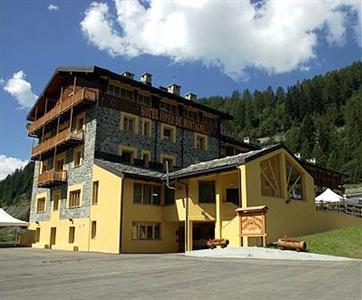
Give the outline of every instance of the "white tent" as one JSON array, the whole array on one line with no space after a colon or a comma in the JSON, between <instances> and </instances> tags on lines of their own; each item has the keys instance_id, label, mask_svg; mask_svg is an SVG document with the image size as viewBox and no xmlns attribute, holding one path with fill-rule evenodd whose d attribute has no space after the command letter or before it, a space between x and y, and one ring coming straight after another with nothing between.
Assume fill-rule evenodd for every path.
<instances>
[{"instance_id":1,"label":"white tent","mask_svg":"<svg viewBox=\"0 0 362 300\"><path fill-rule=\"evenodd\" d=\"M315 198L315 202L320 203L318 202L333 203L341 202L343 198L343 197L337 194L330 189L329 188L325 190L325 191Z\"/></svg>"},{"instance_id":2,"label":"white tent","mask_svg":"<svg viewBox=\"0 0 362 300\"><path fill-rule=\"evenodd\" d=\"M9 226L21 227L24 226L24 227L29 225L29 223L15 218L10 215L4 210L1 207L0 209L0 227Z\"/></svg>"}]
</instances>

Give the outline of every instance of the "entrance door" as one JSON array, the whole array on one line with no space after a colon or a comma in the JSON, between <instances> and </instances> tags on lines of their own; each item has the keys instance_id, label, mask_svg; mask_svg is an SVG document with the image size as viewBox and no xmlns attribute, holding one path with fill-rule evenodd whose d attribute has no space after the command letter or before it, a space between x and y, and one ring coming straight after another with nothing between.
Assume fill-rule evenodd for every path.
<instances>
[{"instance_id":1,"label":"entrance door","mask_svg":"<svg viewBox=\"0 0 362 300\"><path fill-rule=\"evenodd\" d=\"M50 247L51 249L53 244L54 246L56 242L56 227L51 227L50 238Z\"/></svg>"},{"instance_id":2,"label":"entrance door","mask_svg":"<svg viewBox=\"0 0 362 300\"><path fill-rule=\"evenodd\" d=\"M184 252L185 250L185 229L184 225L180 226L179 225L178 232L178 247L179 252Z\"/></svg>"},{"instance_id":3,"label":"entrance door","mask_svg":"<svg viewBox=\"0 0 362 300\"><path fill-rule=\"evenodd\" d=\"M195 250L202 249L206 249L208 248L207 243L208 239L214 239L215 233L215 223L213 222L193 222L192 233L193 242L193 246L192 249Z\"/></svg>"}]
</instances>

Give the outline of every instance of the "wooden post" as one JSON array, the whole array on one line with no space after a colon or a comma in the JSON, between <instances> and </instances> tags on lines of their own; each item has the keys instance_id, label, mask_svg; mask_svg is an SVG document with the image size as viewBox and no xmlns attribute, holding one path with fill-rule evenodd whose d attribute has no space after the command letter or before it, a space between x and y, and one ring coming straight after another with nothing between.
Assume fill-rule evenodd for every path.
<instances>
[{"instance_id":1,"label":"wooden post","mask_svg":"<svg viewBox=\"0 0 362 300\"><path fill-rule=\"evenodd\" d=\"M72 129L73 119L73 106L72 104L70 119L69 131L70 133ZM74 103L75 94L76 82L77 78L75 75L74 79L73 90L73 101Z\"/></svg>"}]
</instances>

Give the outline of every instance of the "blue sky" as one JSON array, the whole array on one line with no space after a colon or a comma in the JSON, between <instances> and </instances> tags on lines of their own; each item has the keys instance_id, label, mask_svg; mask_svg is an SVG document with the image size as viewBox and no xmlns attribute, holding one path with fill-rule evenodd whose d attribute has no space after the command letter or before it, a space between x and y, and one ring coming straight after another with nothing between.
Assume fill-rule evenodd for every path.
<instances>
[{"instance_id":1,"label":"blue sky","mask_svg":"<svg viewBox=\"0 0 362 300\"><path fill-rule=\"evenodd\" d=\"M143 1L140 5L135 1L126 3L121 0L92 2L83 0L72 1L2 0L0 5L0 178L29 159L32 143L25 130L26 116L32 96L39 94L55 68L60 65L98 65L118 72L128 70L138 75L145 71L152 72L155 85L167 85L174 80L182 86L182 92L195 92L198 96L229 95L236 89L264 89L270 85L274 88L281 86L285 87L305 78L343 67L361 58L361 49L358 42L359 36L356 28L361 25L358 20L361 13L358 1L347 1L343 7L340 1L314 7L310 6L307 1L298 1L292 6L285 1L266 1L260 10L245 0L240 6L238 1L222 2L214 1L210 4L205 0L186 5L179 1ZM23 86L27 87L25 98L27 105L20 101L16 89L11 93L6 87L15 72L22 71ZM292 14L296 7L301 14ZM8 161L10 157L20 160ZM27 81L31 86L23 85Z\"/></svg>"}]
</instances>

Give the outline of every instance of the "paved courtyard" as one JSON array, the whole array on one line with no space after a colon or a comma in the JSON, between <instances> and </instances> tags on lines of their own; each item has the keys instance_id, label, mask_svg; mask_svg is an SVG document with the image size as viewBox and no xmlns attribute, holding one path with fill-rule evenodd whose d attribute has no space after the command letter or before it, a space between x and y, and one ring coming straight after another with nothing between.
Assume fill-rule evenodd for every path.
<instances>
[{"instance_id":1,"label":"paved courtyard","mask_svg":"<svg viewBox=\"0 0 362 300\"><path fill-rule=\"evenodd\" d=\"M181 254L147 255L116 255L40 250L26 248L8 249L0 249L0 299L158 299L303 299L362 299L362 266L360 261L333 262L307 261L292 261L185 257Z\"/></svg>"}]
</instances>

